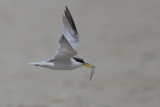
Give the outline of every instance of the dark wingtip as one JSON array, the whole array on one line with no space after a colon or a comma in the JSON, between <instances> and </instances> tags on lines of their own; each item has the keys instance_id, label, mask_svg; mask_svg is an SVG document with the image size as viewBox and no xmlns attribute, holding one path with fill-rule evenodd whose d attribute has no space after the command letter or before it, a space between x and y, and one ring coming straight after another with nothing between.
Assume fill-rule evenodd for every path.
<instances>
[{"instance_id":1,"label":"dark wingtip","mask_svg":"<svg viewBox=\"0 0 160 107\"><path fill-rule=\"evenodd\" d=\"M68 10L68 7L66 5L66 10Z\"/></svg>"},{"instance_id":2,"label":"dark wingtip","mask_svg":"<svg viewBox=\"0 0 160 107\"><path fill-rule=\"evenodd\" d=\"M69 10L67 6L66 7L66 11L70 12L69 11Z\"/></svg>"},{"instance_id":3,"label":"dark wingtip","mask_svg":"<svg viewBox=\"0 0 160 107\"><path fill-rule=\"evenodd\" d=\"M67 6L66 7L65 11L64 9L64 14L67 20L74 31L78 34L78 33L75 23L69 10Z\"/></svg>"},{"instance_id":4,"label":"dark wingtip","mask_svg":"<svg viewBox=\"0 0 160 107\"><path fill-rule=\"evenodd\" d=\"M66 13L66 12L68 9L67 5L64 10L65 15Z\"/></svg>"}]
</instances>

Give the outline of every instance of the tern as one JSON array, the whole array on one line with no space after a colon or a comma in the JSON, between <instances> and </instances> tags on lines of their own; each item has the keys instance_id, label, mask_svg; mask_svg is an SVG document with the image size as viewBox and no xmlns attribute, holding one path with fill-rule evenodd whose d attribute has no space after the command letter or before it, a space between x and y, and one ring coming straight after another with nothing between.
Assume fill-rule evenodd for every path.
<instances>
[{"instance_id":1,"label":"tern","mask_svg":"<svg viewBox=\"0 0 160 107\"><path fill-rule=\"evenodd\" d=\"M57 70L71 70L84 66L88 67L92 69L90 77L90 81L91 80L93 76L96 69L94 66L88 63L83 59L78 57L74 57L78 54L77 53L75 49L78 47L79 43L79 37L76 26L75 25L74 21L69 10L66 5L66 9L64 10L63 19L63 23L62 34L59 40L59 44L57 49L54 55L48 59L43 61L37 62L28 63L31 64L38 66L43 67L50 69Z\"/></svg>"}]
</instances>

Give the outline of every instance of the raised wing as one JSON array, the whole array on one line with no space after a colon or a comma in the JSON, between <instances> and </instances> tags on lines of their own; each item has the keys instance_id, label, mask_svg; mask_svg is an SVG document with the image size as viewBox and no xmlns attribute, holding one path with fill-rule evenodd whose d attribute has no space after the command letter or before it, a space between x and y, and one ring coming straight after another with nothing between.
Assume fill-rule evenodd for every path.
<instances>
[{"instance_id":1,"label":"raised wing","mask_svg":"<svg viewBox=\"0 0 160 107\"><path fill-rule=\"evenodd\" d=\"M59 41L59 45L54 55L55 56L53 56L45 61L52 61L58 59L58 60L63 59L63 60L66 59L70 58L78 54L77 53L75 50L78 46L79 44L79 38L77 30L73 19L70 13L68 8L66 6L66 10L64 10L63 21L62 35Z\"/></svg>"},{"instance_id":2,"label":"raised wing","mask_svg":"<svg viewBox=\"0 0 160 107\"><path fill-rule=\"evenodd\" d=\"M66 6L66 10L64 10L63 20L63 24L62 33L65 37L74 50L78 47L79 43L79 37L75 24L73 19L70 13L68 8Z\"/></svg>"}]
</instances>

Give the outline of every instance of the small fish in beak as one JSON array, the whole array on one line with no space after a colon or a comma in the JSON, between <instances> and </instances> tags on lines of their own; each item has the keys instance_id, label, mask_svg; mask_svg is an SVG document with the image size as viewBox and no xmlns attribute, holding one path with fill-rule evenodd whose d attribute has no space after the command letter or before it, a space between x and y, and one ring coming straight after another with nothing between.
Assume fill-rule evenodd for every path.
<instances>
[{"instance_id":1,"label":"small fish in beak","mask_svg":"<svg viewBox=\"0 0 160 107\"><path fill-rule=\"evenodd\" d=\"M84 66L91 68L92 68L91 75L90 76L90 80L91 80L95 72L96 68L95 66L94 68L94 66L87 63L85 63Z\"/></svg>"}]
</instances>

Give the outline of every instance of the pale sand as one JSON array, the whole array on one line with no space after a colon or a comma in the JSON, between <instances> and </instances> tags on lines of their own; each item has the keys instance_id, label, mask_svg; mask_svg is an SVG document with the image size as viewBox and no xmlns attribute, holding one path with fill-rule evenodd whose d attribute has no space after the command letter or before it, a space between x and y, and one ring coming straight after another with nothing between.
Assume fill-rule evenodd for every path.
<instances>
[{"instance_id":1,"label":"pale sand","mask_svg":"<svg viewBox=\"0 0 160 107\"><path fill-rule=\"evenodd\" d=\"M160 2L157 0L75 0L23 0L1 0L0 3L0 79L0 107L160 107ZM92 80L89 80L90 70L84 67L71 71L54 71L25 64L29 62L42 60L52 56L57 47L59 38L61 34L62 20L62 14L66 4L67 4L72 14L78 29L80 36L80 45L78 49L79 56L97 67L95 74Z\"/></svg>"}]
</instances>

